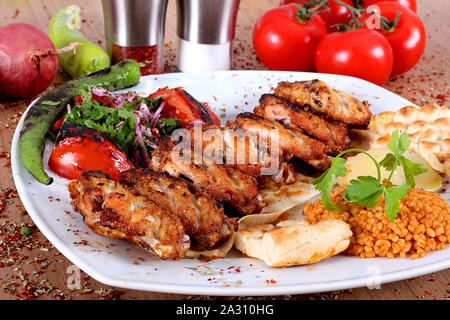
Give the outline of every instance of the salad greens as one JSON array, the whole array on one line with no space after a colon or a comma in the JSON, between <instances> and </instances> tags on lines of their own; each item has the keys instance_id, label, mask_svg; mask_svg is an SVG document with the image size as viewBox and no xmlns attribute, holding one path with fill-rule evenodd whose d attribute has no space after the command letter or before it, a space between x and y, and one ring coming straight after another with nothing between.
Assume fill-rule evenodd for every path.
<instances>
[{"instance_id":1,"label":"salad greens","mask_svg":"<svg viewBox=\"0 0 450 320\"><path fill-rule=\"evenodd\" d=\"M96 130L102 133L121 147L128 155L145 160L149 159L149 152L155 148L161 136L169 134L176 128L180 120L176 119L165 119L160 117L164 104L162 97L151 99L139 96L135 92L130 92L122 94L113 94L101 88L92 88L94 89L82 93L75 101L74 106L69 105L67 114L64 121L68 123L76 123Z\"/></svg>"},{"instance_id":2,"label":"salad greens","mask_svg":"<svg viewBox=\"0 0 450 320\"><path fill-rule=\"evenodd\" d=\"M341 157L348 152L360 152L365 154L371 158L377 169L377 178L370 176L360 176L356 179L350 180L350 185L346 186L343 196L346 201L364 206L375 207L382 195L384 194L385 212L391 222L395 219L399 210L399 201L407 195L409 188L415 187L415 176L428 170L421 164L417 164L402 156L408 148L411 142L407 133L403 132L400 136L397 130L392 133L388 147L392 153L387 153L383 160L379 162L369 153L360 149L349 149L342 152L332 160L331 167L318 178L312 181L316 189L323 192L321 200L324 206L328 210L336 210L340 212L340 208L333 203L330 198L330 194L335 184L336 177L344 177L346 174L345 159ZM406 184L395 186L390 186L389 183L397 167L403 167ZM391 172L385 181L381 181L381 166Z\"/></svg>"}]
</instances>

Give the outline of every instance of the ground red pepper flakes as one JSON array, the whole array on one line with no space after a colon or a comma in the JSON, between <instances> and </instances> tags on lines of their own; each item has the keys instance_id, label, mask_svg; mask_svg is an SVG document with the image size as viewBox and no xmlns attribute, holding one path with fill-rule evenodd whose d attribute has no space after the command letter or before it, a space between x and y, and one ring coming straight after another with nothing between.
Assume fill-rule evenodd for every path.
<instances>
[{"instance_id":1,"label":"ground red pepper flakes","mask_svg":"<svg viewBox=\"0 0 450 320\"><path fill-rule=\"evenodd\" d=\"M6 209L6 206L11 198L16 198L18 195L17 191L12 189L6 188L7 189L2 189L0 192L0 215L4 213Z\"/></svg>"},{"instance_id":2,"label":"ground red pepper flakes","mask_svg":"<svg viewBox=\"0 0 450 320\"><path fill-rule=\"evenodd\" d=\"M140 70L142 75L158 74L162 72L162 67L161 48L157 45L145 47L128 47L112 44L112 48L111 50L113 62L115 64L126 59L133 59L141 64Z\"/></svg>"},{"instance_id":3,"label":"ground red pepper flakes","mask_svg":"<svg viewBox=\"0 0 450 320\"><path fill-rule=\"evenodd\" d=\"M3 164L3 168L4 167L10 168L11 166L11 156L9 152L4 151L0 151L0 159L6 160L6 163Z\"/></svg>"},{"instance_id":4,"label":"ground red pepper flakes","mask_svg":"<svg viewBox=\"0 0 450 320\"><path fill-rule=\"evenodd\" d=\"M89 244L87 240L82 239L81 241L77 242L73 242L74 245L79 246L88 246Z\"/></svg>"}]
</instances>

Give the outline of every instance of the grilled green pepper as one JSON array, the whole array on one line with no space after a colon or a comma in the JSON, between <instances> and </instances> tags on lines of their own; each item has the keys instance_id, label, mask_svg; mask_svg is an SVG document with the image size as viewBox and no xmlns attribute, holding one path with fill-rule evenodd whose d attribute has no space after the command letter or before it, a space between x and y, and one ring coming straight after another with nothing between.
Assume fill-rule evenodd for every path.
<instances>
[{"instance_id":1,"label":"grilled green pepper","mask_svg":"<svg viewBox=\"0 0 450 320\"><path fill-rule=\"evenodd\" d=\"M102 87L110 91L126 88L136 85L140 79L140 68L137 62L133 60L124 60L116 65L98 71L84 77L72 80L42 96L36 102L29 110L25 116L22 129L21 128L19 143L20 157L26 169L40 182L44 184L49 184L54 180L46 174L43 168L42 157L46 135L50 128L60 115L66 106L73 98L94 87Z\"/></svg>"},{"instance_id":2,"label":"grilled green pepper","mask_svg":"<svg viewBox=\"0 0 450 320\"><path fill-rule=\"evenodd\" d=\"M103 49L88 40L77 27L80 20L80 7L72 5L60 11L55 14L50 21L48 34L56 48L59 49L66 47L75 42L79 44L74 53L72 50L58 55L59 62L65 71L69 73L72 78L78 78L99 70L110 66L110 57Z\"/></svg>"}]
</instances>

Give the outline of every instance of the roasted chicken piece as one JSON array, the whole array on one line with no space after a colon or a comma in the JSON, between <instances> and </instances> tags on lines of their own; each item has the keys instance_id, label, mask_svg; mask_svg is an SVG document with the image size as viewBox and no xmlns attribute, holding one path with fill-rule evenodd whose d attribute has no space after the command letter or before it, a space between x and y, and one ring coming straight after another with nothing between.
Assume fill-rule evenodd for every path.
<instances>
[{"instance_id":1,"label":"roasted chicken piece","mask_svg":"<svg viewBox=\"0 0 450 320\"><path fill-rule=\"evenodd\" d=\"M372 116L366 101L362 102L342 91L333 89L324 82L317 80L290 82L280 82L274 92L276 95L284 98L304 109L322 116L327 120L340 121L352 128L366 129Z\"/></svg>"},{"instance_id":2,"label":"roasted chicken piece","mask_svg":"<svg viewBox=\"0 0 450 320\"><path fill-rule=\"evenodd\" d=\"M159 207L178 216L183 226L186 233L199 244L209 249L229 238L233 230L237 225L235 219L229 218L224 214L223 205L209 196L203 193L191 193L187 184L184 180L170 176L166 173L153 171L146 169L134 169L121 172L120 182L131 189L135 190L145 197L158 204Z\"/></svg>"},{"instance_id":3,"label":"roasted chicken piece","mask_svg":"<svg viewBox=\"0 0 450 320\"><path fill-rule=\"evenodd\" d=\"M82 214L84 221L95 233L115 239L130 239L145 249L150 250L163 259L179 259L185 256L190 246L190 238L185 232L182 223L177 215L163 209L147 198L141 195L135 190L129 189L102 172L96 171L85 171L79 180L71 180L68 185L73 208Z\"/></svg>"},{"instance_id":4,"label":"roasted chicken piece","mask_svg":"<svg viewBox=\"0 0 450 320\"><path fill-rule=\"evenodd\" d=\"M326 155L331 151L323 142L311 138L304 133L300 128L287 128L278 122L269 120L255 114L246 112L238 115L234 123L234 126L242 129L250 134L256 135L260 137L264 136L268 139L275 137L283 154L294 156L299 158L318 170L324 171L330 166L331 162L330 157ZM233 125L230 121L228 125Z\"/></svg>"},{"instance_id":5,"label":"roasted chicken piece","mask_svg":"<svg viewBox=\"0 0 450 320\"><path fill-rule=\"evenodd\" d=\"M198 192L205 192L216 200L227 203L242 214L258 213L264 204L260 200L258 184L257 180L253 177L243 173L232 167L218 164L212 159L192 150L190 145L176 144L167 136L162 138L157 149L153 151L150 165L153 170L162 172L166 172L171 176L183 178L191 183L193 189Z\"/></svg>"},{"instance_id":6,"label":"roasted chicken piece","mask_svg":"<svg viewBox=\"0 0 450 320\"><path fill-rule=\"evenodd\" d=\"M271 94L263 94L259 101L259 105L255 108L254 113L267 119L280 122L287 128L300 128L308 135L324 143L329 146L332 153L337 154L349 147L350 139L347 134L347 128L345 124L335 121L327 121L316 115L301 108L297 105L289 102L287 99Z\"/></svg>"},{"instance_id":7,"label":"roasted chicken piece","mask_svg":"<svg viewBox=\"0 0 450 320\"><path fill-rule=\"evenodd\" d=\"M285 156L279 148L272 150L270 144L259 140L254 136L247 133L240 128L236 128L212 126L197 126L189 128L190 137L193 150L201 151L205 155L213 159L217 163L232 167L246 174L248 174L260 180L270 178L276 182L290 184L296 182L296 177L294 169L287 161L290 155Z\"/></svg>"}]
</instances>

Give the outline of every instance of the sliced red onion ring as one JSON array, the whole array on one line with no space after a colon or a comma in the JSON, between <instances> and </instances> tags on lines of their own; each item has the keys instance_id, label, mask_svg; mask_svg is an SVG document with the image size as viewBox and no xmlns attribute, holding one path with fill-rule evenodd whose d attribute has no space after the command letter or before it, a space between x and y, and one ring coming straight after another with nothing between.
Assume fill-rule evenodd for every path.
<instances>
[{"instance_id":1,"label":"sliced red onion ring","mask_svg":"<svg viewBox=\"0 0 450 320\"><path fill-rule=\"evenodd\" d=\"M136 138L138 142L141 147L144 160L147 164L150 160L150 157L146 149L145 149L143 136L142 133L142 128L141 126L139 117L135 117L135 124L136 134Z\"/></svg>"},{"instance_id":2,"label":"sliced red onion ring","mask_svg":"<svg viewBox=\"0 0 450 320\"><path fill-rule=\"evenodd\" d=\"M115 129L118 130L123 126L124 122L123 120L121 121L116 125Z\"/></svg>"},{"instance_id":3,"label":"sliced red onion ring","mask_svg":"<svg viewBox=\"0 0 450 320\"><path fill-rule=\"evenodd\" d=\"M124 105L125 103L125 97L121 95L117 96L118 95L112 95L113 106L117 109L118 109Z\"/></svg>"},{"instance_id":4,"label":"sliced red onion ring","mask_svg":"<svg viewBox=\"0 0 450 320\"><path fill-rule=\"evenodd\" d=\"M142 125L141 128L142 135L146 137L153 137L153 133L151 129L151 128L148 127L144 125Z\"/></svg>"},{"instance_id":5,"label":"sliced red onion ring","mask_svg":"<svg viewBox=\"0 0 450 320\"><path fill-rule=\"evenodd\" d=\"M165 105L165 101L162 101L159 107L158 108L150 121L150 125L153 127L155 126L160 117L160 115Z\"/></svg>"},{"instance_id":6,"label":"sliced red onion ring","mask_svg":"<svg viewBox=\"0 0 450 320\"><path fill-rule=\"evenodd\" d=\"M101 87L95 87L93 88L92 89L92 93L98 96L101 96L110 95L110 92L107 90Z\"/></svg>"},{"instance_id":7,"label":"sliced red onion ring","mask_svg":"<svg viewBox=\"0 0 450 320\"><path fill-rule=\"evenodd\" d=\"M149 145L151 148L156 149L158 148L156 144L151 141L147 138L145 138L145 143Z\"/></svg>"},{"instance_id":8,"label":"sliced red onion ring","mask_svg":"<svg viewBox=\"0 0 450 320\"><path fill-rule=\"evenodd\" d=\"M126 96L125 97L127 101L127 102L132 103L135 98L137 95L137 93L135 92L130 92L122 95Z\"/></svg>"},{"instance_id":9,"label":"sliced red onion ring","mask_svg":"<svg viewBox=\"0 0 450 320\"><path fill-rule=\"evenodd\" d=\"M143 103L140 103L138 107L140 112L141 118L143 118L145 120L149 121L151 117L151 113L149 108L148 108L147 104Z\"/></svg>"}]
</instances>

